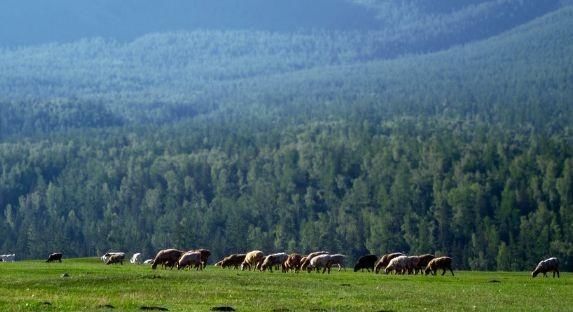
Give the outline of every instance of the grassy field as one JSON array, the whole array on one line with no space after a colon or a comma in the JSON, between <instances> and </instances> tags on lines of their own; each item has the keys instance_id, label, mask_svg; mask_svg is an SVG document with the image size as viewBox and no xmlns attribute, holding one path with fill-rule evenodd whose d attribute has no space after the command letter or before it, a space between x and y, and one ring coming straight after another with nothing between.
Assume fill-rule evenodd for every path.
<instances>
[{"instance_id":1,"label":"grassy field","mask_svg":"<svg viewBox=\"0 0 573 312\"><path fill-rule=\"evenodd\" d=\"M64 259L64 263L47 263L39 261L23 261L11 263L0 263L0 311L158 311L166 309L170 311L211 311L215 308L230 307L238 311L465 311L573 311L573 275L563 272L560 278L531 278L528 273L484 272L457 271L455 276L404 276L378 275L371 273L354 273L351 268L341 272L334 271L330 274L247 272L209 267L203 271L151 270L150 266L129 264L106 266L94 258L84 259Z\"/></svg>"}]
</instances>

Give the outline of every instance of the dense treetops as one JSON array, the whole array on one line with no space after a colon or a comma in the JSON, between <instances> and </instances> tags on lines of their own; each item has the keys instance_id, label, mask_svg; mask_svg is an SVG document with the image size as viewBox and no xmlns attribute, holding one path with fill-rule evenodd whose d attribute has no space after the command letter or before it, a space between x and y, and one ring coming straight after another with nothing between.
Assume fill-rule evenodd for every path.
<instances>
[{"instance_id":1,"label":"dense treetops","mask_svg":"<svg viewBox=\"0 0 573 312\"><path fill-rule=\"evenodd\" d=\"M573 166L572 105L573 42L565 39L573 36L573 8L565 7L489 39L428 54L408 45L392 45L392 34L378 30L301 30L294 32L227 30L203 30L150 34L129 42L92 38L71 43L5 49L0 52L0 211L0 250L15 252L21 257L43 257L56 249L70 256L96 255L111 249L151 254L165 247L210 248L216 256L253 249L306 252L321 249L357 256L397 251L453 255L456 267L478 269L529 269L548 254L560 257L565 268L573 267ZM452 16L462 11L518 2L508 1L465 1L448 13L437 7L433 14ZM373 10L389 1L359 1ZM515 14L526 21L533 17L518 10ZM403 6L417 5L417 1L402 1ZM526 12L530 1L519 1ZM424 36L412 28L412 38Z\"/></svg>"}]
</instances>

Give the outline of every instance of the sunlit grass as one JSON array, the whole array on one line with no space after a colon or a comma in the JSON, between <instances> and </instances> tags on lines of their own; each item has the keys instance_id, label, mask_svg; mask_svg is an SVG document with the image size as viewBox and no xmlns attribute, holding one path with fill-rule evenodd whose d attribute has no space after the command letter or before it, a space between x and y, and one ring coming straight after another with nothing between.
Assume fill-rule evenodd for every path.
<instances>
[{"instance_id":1,"label":"sunlit grass","mask_svg":"<svg viewBox=\"0 0 573 312\"><path fill-rule=\"evenodd\" d=\"M532 279L527 272L514 273L496 272L456 272L456 276L395 276L366 273L355 273L350 270L330 274L304 273L295 274L246 272L209 267L204 271L151 270L150 266L124 265L107 266L94 259L70 259L60 263L47 263L36 261L25 261L0 264L0 311L110 311L139 311L143 307L159 307L174 311L208 311L217 306L227 306L239 311L449 311L568 311L573 305L573 276L563 272L560 279L546 278ZM66 272L70 277L61 277Z\"/></svg>"}]
</instances>

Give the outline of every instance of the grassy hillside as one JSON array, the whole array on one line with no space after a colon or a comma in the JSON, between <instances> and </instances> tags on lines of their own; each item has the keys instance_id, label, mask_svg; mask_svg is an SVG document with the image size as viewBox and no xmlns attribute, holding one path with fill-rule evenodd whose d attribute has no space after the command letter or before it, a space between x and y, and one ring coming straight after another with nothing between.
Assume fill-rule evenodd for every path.
<instances>
[{"instance_id":1,"label":"grassy hillside","mask_svg":"<svg viewBox=\"0 0 573 312\"><path fill-rule=\"evenodd\" d=\"M75 259L55 264L28 261L0 265L0 308L5 311L22 311L37 310L48 311L109 310L142 310L146 307L162 308L171 311L207 311L216 307L231 307L237 311L414 311L426 309L434 311L561 311L568 310L573 302L569 295L573 289L573 281L570 274L563 273L560 279L544 278L531 279L527 272L516 273L470 272L456 271L456 276L393 276L368 273L354 273L350 270L330 274L241 272L210 267L201 272L191 271L178 272L161 270L153 271L147 266L122 265L106 266L95 261ZM60 277L67 272L69 277Z\"/></svg>"}]
</instances>

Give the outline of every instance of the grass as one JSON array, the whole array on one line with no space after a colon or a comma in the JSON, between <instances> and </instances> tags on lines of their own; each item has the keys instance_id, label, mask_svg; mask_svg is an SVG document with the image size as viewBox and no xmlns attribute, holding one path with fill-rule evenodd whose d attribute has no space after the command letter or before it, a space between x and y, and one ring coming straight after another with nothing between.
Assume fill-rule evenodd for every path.
<instances>
[{"instance_id":1,"label":"grass","mask_svg":"<svg viewBox=\"0 0 573 312\"><path fill-rule=\"evenodd\" d=\"M12 263L0 263L0 311L142 311L146 308L163 308L172 311L209 311L216 307L231 307L237 311L467 311L567 311L573 308L573 275L562 272L560 279L540 278L532 279L528 272L477 272L457 271L455 276L402 276L378 275L371 273L354 273L351 269L341 272L334 271L330 274L247 272L209 267L204 271L151 270L150 266L129 264L106 266L94 258L80 259L64 259L64 263L47 263L39 261L23 261ZM61 277L65 272L70 276Z\"/></svg>"}]
</instances>

